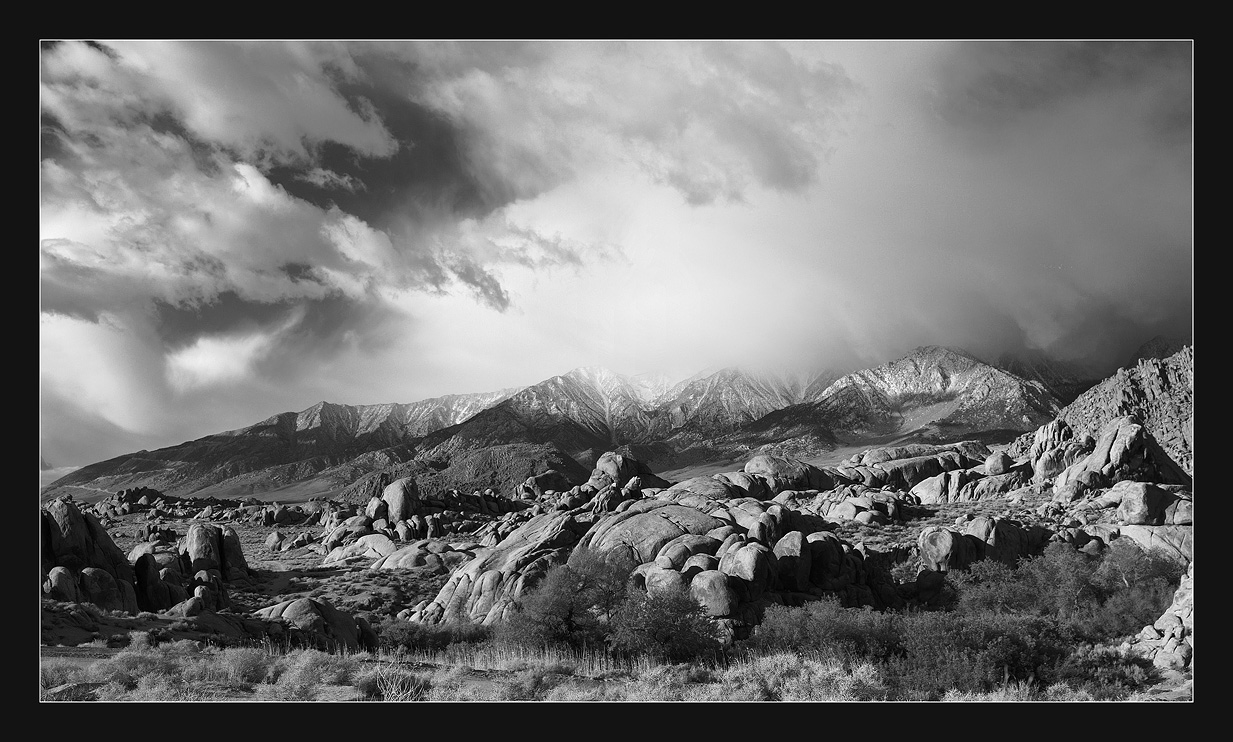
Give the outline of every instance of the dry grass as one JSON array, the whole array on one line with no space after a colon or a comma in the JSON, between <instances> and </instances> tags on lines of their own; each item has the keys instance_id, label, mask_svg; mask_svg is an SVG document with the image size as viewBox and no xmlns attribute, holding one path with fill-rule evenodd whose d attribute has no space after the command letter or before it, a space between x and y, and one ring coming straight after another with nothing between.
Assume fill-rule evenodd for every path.
<instances>
[{"instance_id":1,"label":"dry grass","mask_svg":"<svg viewBox=\"0 0 1233 742\"><path fill-rule=\"evenodd\" d=\"M396 655L400 660L433 665L462 666L479 670L518 671L533 668L550 668L554 673L595 677L624 673L631 674L653 669L657 664L649 658L618 658L600 649L576 651L549 647L538 648L492 642L453 644L442 650L432 651L410 651Z\"/></svg>"},{"instance_id":2,"label":"dry grass","mask_svg":"<svg viewBox=\"0 0 1233 742\"><path fill-rule=\"evenodd\" d=\"M40 695L53 688L80 684L79 695L60 695L56 700L89 700L157 702L247 700L283 702L314 701L359 701L614 702L618 701L689 702L777 701L796 702L855 702L914 699L895 694L885 668L868 661L848 660L818 652L766 651L734 657L726 669L702 663L659 664L648 661L617 666L615 660L601 661L600 655L492 646L472 647L468 657L483 668L460 662L433 666L413 665L404 654L375 656L331 654L315 650L294 650L282 653L252 648L200 648L189 641L154 649L132 648L86 666L70 661L49 658L40 666ZM952 690L934 698L951 702L1100 701L1088 689L1058 682L1047 688L1014 680L985 692Z\"/></svg>"}]
</instances>

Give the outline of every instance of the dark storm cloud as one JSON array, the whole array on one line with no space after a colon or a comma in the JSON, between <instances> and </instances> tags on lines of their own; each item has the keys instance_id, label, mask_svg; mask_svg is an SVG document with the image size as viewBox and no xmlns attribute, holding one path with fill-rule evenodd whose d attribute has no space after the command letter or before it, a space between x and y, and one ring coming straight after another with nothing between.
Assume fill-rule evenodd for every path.
<instances>
[{"instance_id":1,"label":"dark storm cloud","mask_svg":"<svg viewBox=\"0 0 1233 742\"><path fill-rule=\"evenodd\" d=\"M939 165L955 168L965 181L955 193L967 195L963 231L955 230L949 248L957 259L974 261L986 293L1018 322L1033 345L1065 358L1090 360L1107 374L1154 334L1192 337L1193 273L1192 119L1193 45L1187 42L1128 42L985 42L952 44L934 65L932 107L952 156L939 158Z\"/></svg>"},{"instance_id":2,"label":"dark storm cloud","mask_svg":"<svg viewBox=\"0 0 1233 742\"><path fill-rule=\"evenodd\" d=\"M939 113L950 123L960 128L988 133L1012 125L1025 114L1060 110L1061 106L1080 98L1129 91L1138 97L1137 112L1146 128L1157 133L1162 140L1190 140L1193 73L1193 44L1189 42L1097 41L1045 41L1037 42L971 42L954 45L937 66Z\"/></svg>"},{"instance_id":3,"label":"dark storm cloud","mask_svg":"<svg viewBox=\"0 0 1233 742\"><path fill-rule=\"evenodd\" d=\"M606 160L633 164L656 181L676 187L689 202L701 205L721 200L740 201L754 185L795 192L815 182L836 112L855 92L856 86L838 66L803 61L776 44L755 42L542 42L498 45L479 43L417 43L386 51L420 71L412 97L448 117L464 134L466 163L474 178L498 201L527 198L549 190Z\"/></svg>"},{"instance_id":4,"label":"dark storm cloud","mask_svg":"<svg viewBox=\"0 0 1233 742\"><path fill-rule=\"evenodd\" d=\"M296 304L246 300L229 291L222 291L211 302L194 305L177 305L157 300L153 302L155 328L166 347L174 349L191 343L202 335L218 335L253 331L280 325L286 321Z\"/></svg>"},{"instance_id":5,"label":"dark storm cloud","mask_svg":"<svg viewBox=\"0 0 1233 742\"><path fill-rule=\"evenodd\" d=\"M398 78L384 68L397 60L380 60L383 64L371 63L362 66L370 71L369 82L340 85L339 92L349 100L369 100L373 114L380 118L400 146L391 156L367 157L335 142L322 142L317 149L316 169L287 166L271 167L269 177L291 194L326 209L333 205L379 229L390 228L394 218L439 219L448 216L481 216L510 201L509 194L496 194L492 186L485 186L472 175L464 160L464 134L443 116L407 98L404 85L393 84ZM332 173L354 186L345 188L329 187L333 182L313 182L304 175L317 169ZM404 74L414 75L413 67L401 65Z\"/></svg>"}]
</instances>

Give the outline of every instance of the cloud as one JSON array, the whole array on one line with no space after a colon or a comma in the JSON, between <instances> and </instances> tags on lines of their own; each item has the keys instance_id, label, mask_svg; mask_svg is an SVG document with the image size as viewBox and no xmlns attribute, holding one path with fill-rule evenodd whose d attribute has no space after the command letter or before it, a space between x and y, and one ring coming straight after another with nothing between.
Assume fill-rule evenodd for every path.
<instances>
[{"instance_id":1,"label":"cloud","mask_svg":"<svg viewBox=\"0 0 1233 742\"><path fill-rule=\"evenodd\" d=\"M937 111L949 124L972 133L998 138L1013 135L1014 128L1028 116L1062 114L1068 106L1097 104L1107 115L1131 116L1120 120L1118 128L1140 127L1158 142L1190 142L1193 62L1192 42L1094 41L1048 41L1044 42L970 42L950 45L937 59L935 70ZM1121 105L1111 95L1125 99Z\"/></svg>"},{"instance_id":2,"label":"cloud","mask_svg":"<svg viewBox=\"0 0 1233 742\"><path fill-rule=\"evenodd\" d=\"M192 345L172 353L167 358L167 375L170 386L178 393L192 388L218 385L225 382L243 379L250 373L254 360L269 349L270 339L262 334L236 337L199 337Z\"/></svg>"},{"instance_id":3,"label":"cloud","mask_svg":"<svg viewBox=\"0 0 1233 742\"><path fill-rule=\"evenodd\" d=\"M198 437L321 400L376 403L531 383L574 366L606 363L622 371L685 370L751 358L876 363L925 343L963 345L978 353L1019 346L1116 359L1133 337L1189 328L1192 285L1192 65L1187 44L620 42L153 42L57 43L41 53L40 275L43 397L52 427L92 409L97 430L126 430L124 441ZM68 431L48 428L45 437L67 447Z\"/></svg>"},{"instance_id":4,"label":"cloud","mask_svg":"<svg viewBox=\"0 0 1233 742\"><path fill-rule=\"evenodd\" d=\"M120 71L136 84L134 93L167 108L198 137L231 148L243 159L308 160L314 143L328 141L342 144L361 154L380 157L391 155L398 145L368 104L351 105L337 90L338 80L356 79L361 73L343 44L312 42L170 42L135 40L104 43L118 55Z\"/></svg>"},{"instance_id":5,"label":"cloud","mask_svg":"<svg viewBox=\"0 0 1233 742\"><path fill-rule=\"evenodd\" d=\"M535 196L604 162L622 162L679 191L689 203L701 205L720 200L739 201L752 186L795 192L816 181L836 119L856 89L840 68L795 57L780 44L748 42L684 43L671 42L539 42L522 45L416 43L393 49L423 72L415 99L448 116L468 133L468 163L480 180L504 191L510 200Z\"/></svg>"},{"instance_id":6,"label":"cloud","mask_svg":"<svg viewBox=\"0 0 1233 742\"><path fill-rule=\"evenodd\" d=\"M366 186L358 179L346 174L339 174L325 168L317 167L311 169L304 173L294 176L298 180L312 184L322 189L341 189L353 193L367 190Z\"/></svg>"}]
</instances>

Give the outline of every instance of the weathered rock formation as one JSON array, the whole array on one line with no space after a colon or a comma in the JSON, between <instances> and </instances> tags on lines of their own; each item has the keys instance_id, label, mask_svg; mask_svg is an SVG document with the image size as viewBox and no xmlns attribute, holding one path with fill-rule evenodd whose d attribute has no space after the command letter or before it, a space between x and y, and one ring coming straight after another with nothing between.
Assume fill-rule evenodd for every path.
<instances>
[{"instance_id":1,"label":"weathered rock formation","mask_svg":"<svg viewBox=\"0 0 1233 742\"><path fill-rule=\"evenodd\" d=\"M1111 421L1132 416L1147 435L1180 470L1193 477L1193 459L1194 369L1193 346L1189 346L1166 358L1143 358L1133 366L1119 369L1117 373L1088 390L1059 412L1055 419L1072 432L1067 433L1058 425L1049 431L1051 449L1067 439L1099 438ZM1021 437L1007 450L1011 456L1018 457L1032 449L1033 466L1039 477L1051 477L1075 462L1071 460L1054 472L1041 473L1041 467L1035 463L1042 452L1041 430Z\"/></svg>"},{"instance_id":2,"label":"weathered rock formation","mask_svg":"<svg viewBox=\"0 0 1233 742\"><path fill-rule=\"evenodd\" d=\"M436 598L414 606L403 616L409 620L434 623L446 620L465 620L490 624L501 619L514 601L541 580L550 567L565 563L571 550L586 531L586 526L579 523L570 511L555 511L531 517L493 547L460 566L451 576Z\"/></svg>"},{"instance_id":3,"label":"weathered rock formation","mask_svg":"<svg viewBox=\"0 0 1233 742\"><path fill-rule=\"evenodd\" d=\"M50 599L69 602L90 602L108 610L164 612L182 606L181 611L217 610L229 606L226 584L248 581L252 575L233 527L193 522L186 535L173 543L174 532L148 524L142 531L149 538L124 555L92 512L82 510L69 498L57 498L42 509L43 594ZM106 500L107 507L152 508L169 504L158 491L148 490L124 490ZM192 605L182 605L196 598Z\"/></svg>"},{"instance_id":4,"label":"weathered rock formation","mask_svg":"<svg viewBox=\"0 0 1233 742\"><path fill-rule=\"evenodd\" d=\"M363 618L358 618L336 608L327 600L320 598L309 598L305 597L286 601L255 611L253 615L268 620L280 619L294 629L299 635L324 648L331 649L343 648L353 651L364 649L376 649L378 642L375 633Z\"/></svg>"}]
</instances>

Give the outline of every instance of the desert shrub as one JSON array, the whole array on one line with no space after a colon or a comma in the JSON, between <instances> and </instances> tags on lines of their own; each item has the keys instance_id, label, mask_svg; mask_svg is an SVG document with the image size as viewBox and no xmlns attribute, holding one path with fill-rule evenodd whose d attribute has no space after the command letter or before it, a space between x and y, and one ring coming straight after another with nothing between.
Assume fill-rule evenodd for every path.
<instances>
[{"instance_id":1,"label":"desert shrub","mask_svg":"<svg viewBox=\"0 0 1233 742\"><path fill-rule=\"evenodd\" d=\"M1100 596L1093 579L1100 562L1100 557L1079 551L1069 544L1055 542L1048 545L1040 556L1023 561L1015 572L1025 594L1033 596L1038 612L1064 619L1068 619L1082 612L1087 605L1098 600Z\"/></svg>"},{"instance_id":2,"label":"desert shrub","mask_svg":"<svg viewBox=\"0 0 1233 742\"><path fill-rule=\"evenodd\" d=\"M1103 554L1101 561L1091 578L1100 599L1077 623L1077 632L1089 641L1106 640L1135 633L1146 625L1154 623L1172 602L1174 594L1184 573L1184 568L1179 564L1154 552L1142 550L1128 539L1115 539Z\"/></svg>"},{"instance_id":3,"label":"desert shrub","mask_svg":"<svg viewBox=\"0 0 1233 742\"><path fill-rule=\"evenodd\" d=\"M1108 641L1136 632L1143 626L1154 622L1168 606L1181 576L1181 567L1165 558L1141 550L1129 540L1118 539L1101 555L1089 555L1062 543L1050 544L1040 556L1022 561L1016 570L989 560L974 563L969 570L952 574L947 579L959 595L954 607L962 614L993 612L1056 618L1065 632L1076 642Z\"/></svg>"},{"instance_id":4,"label":"desert shrub","mask_svg":"<svg viewBox=\"0 0 1233 742\"><path fill-rule=\"evenodd\" d=\"M365 700L390 701L395 702L425 700L433 685L429 675L409 671L400 668L380 665L362 670L355 676L354 685L360 692Z\"/></svg>"},{"instance_id":5,"label":"desert shrub","mask_svg":"<svg viewBox=\"0 0 1233 742\"><path fill-rule=\"evenodd\" d=\"M130 687L124 682L117 680L113 680L105 683L100 687L95 690L95 700L107 702L122 701L126 700L130 691ZM137 687L135 681L133 681L131 688Z\"/></svg>"},{"instance_id":6,"label":"desert shrub","mask_svg":"<svg viewBox=\"0 0 1233 742\"><path fill-rule=\"evenodd\" d=\"M356 659L347 656L330 654L316 649L303 649L294 651L275 660L268 668L267 677L280 686L295 691L294 695L302 690L306 692L322 684L341 685L348 684L357 671L359 663ZM311 700L306 698L298 700Z\"/></svg>"},{"instance_id":7,"label":"desert shrub","mask_svg":"<svg viewBox=\"0 0 1233 742\"><path fill-rule=\"evenodd\" d=\"M460 665L455 665L447 669L439 671L430 676L430 687L424 700L435 701L491 700L491 698L482 698L475 685L466 682L471 673L470 668Z\"/></svg>"},{"instance_id":8,"label":"desert shrub","mask_svg":"<svg viewBox=\"0 0 1233 742\"><path fill-rule=\"evenodd\" d=\"M636 654L646 654L662 661L679 662L714 656L720 651L717 628L702 606L684 589L667 590L650 595L632 587L629 595L613 618L611 639L613 646L619 650Z\"/></svg>"},{"instance_id":9,"label":"desert shrub","mask_svg":"<svg viewBox=\"0 0 1233 742\"><path fill-rule=\"evenodd\" d=\"M39 676L39 689L47 689L57 687L69 683L81 681L85 675L85 670L77 663L71 660L60 658L40 659Z\"/></svg>"},{"instance_id":10,"label":"desert shrub","mask_svg":"<svg viewBox=\"0 0 1233 742\"><path fill-rule=\"evenodd\" d=\"M1092 701L1097 700L1089 693L1081 689L1076 690L1065 683L1056 683L1045 688L1040 696L1039 700L1054 702L1079 702Z\"/></svg>"},{"instance_id":11,"label":"desert shrub","mask_svg":"<svg viewBox=\"0 0 1233 742\"><path fill-rule=\"evenodd\" d=\"M187 681L200 684L224 684L239 683L231 678L228 668L219 661L217 652L204 653L183 663L180 669L179 676Z\"/></svg>"},{"instance_id":12,"label":"desert shrub","mask_svg":"<svg viewBox=\"0 0 1233 742\"><path fill-rule=\"evenodd\" d=\"M599 702L628 700L625 693L621 689L612 687L608 684L594 683L583 684L575 683L563 683L552 688L544 695L543 700L551 702Z\"/></svg>"},{"instance_id":13,"label":"desert shrub","mask_svg":"<svg viewBox=\"0 0 1233 742\"><path fill-rule=\"evenodd\" d=\"M213 700L216 696L203 685L180 676L160 675L152 675L139 678L135 687L114 700L163 702Z\"/></svg>"},{"instance_id":14,"label":"desert shrub","mask_svg":"<svg viewBox=\"0 0 1233 742\"><path fill-rule=\"evenodd\" d=\"M498 684L496 696L493 700L502 701L533 701L544 700L545 696L555 687L562 683L562 679L538 668L529 668L518 672L513 677Z\"/></svg>"},{"instance_id":15,"label":"desert shrub","mask_svg":"<svg viewBox=\"0 0 1233 742\"><path fill-rule=\"evenodd\" d=\"M959 571L948 574L948 580L954 587L957 593L957 611L972 614L987 612L997 613L1034 611L1038 608L1036 596L1024 588L1023 581L1013 568L995 560L985 559L974 563L965 571Z\"/></svg>"},{"instance_id":16,"label":"desert shrub","mask_svg":"<svg viewBox=\"0 0 1233 742\"><path fill-rule=\"evenodd\" d=\"M998 613L965 614L957 613L916 613L903 615L903 652L886 660L887 677L893 680L899 697L912 700L937 699L952 690L964 693L986 693L1012 680L1035 682L1048 674L1052 666L1069 650L1056 623L1046 618Z\"/></svg>"},{"instance_id":17,"label":"desert shrub","mask_svg":"<svg viewBox=\"0 0 1233 742\"><path fill-rule=\"evenodd\" d=\"M661 665L638 673L634 680L624 685L624 694L628 700L657 702L685 700L689 683L688 676L681 665Z\"/></svg>"},{"instance_id":18,"label":"desert shrub","mask_svg":"<svg viewBox=\"0 0 1233 742\"><path fill-rule=\"evenodd\" d=\"M724 695L733 700L814 701L850 701L881 700L887 698L887 691L876 667L868 661L848 664L835 657L806 656L793 652L784 651L752 657L736 664L723 673L721 681L727 691Z\"/></svg>"},{"instance_id":19,"label":"desert shrub","mask_svg":"<svg viewBox=\"0 0 1233 742\"><path fill-rule=\"evenodd\" d=\"M1141 584L1128 589L1117 591L1098 604L1089 606L1087 611L1072 617L1067 626L1076 636L1085 641L1110 641L1137 633L1145 626L1153 624L1171 604L1176 586L1161 582L1154 582L1145 585Z\"/></svg>"},{"instance_id":20,"label":"desert shrub","mask_svg":"<svg viewBox=\"0 0 1233 742\"><path fill-rule=\"evenodd\" d=\"M747 698L731 699L721 692L718 671L706 665L695 663L675 663L671 664L658 664L635 670L632 674L614 678L623 681L603 683L600 687L584 686L577 692L578 698L568 698L568 692L562 695L550 693L548 699L571 700L685 701L728 700L766 700L759 698Z\"/></svg>"},{"instance_id":21,"label":"desert shrub","mask_svg":"<svg viewBox=\"0 0 1233 742\"><path fill-rule=\"evenodd\" d=\"M1040 700L1040 694L1031 683L1020 681L1015 681L987 692L978 692L950 690L945 693L940 700L946 702L1023 702Z\"/></svg>"},{"instance_id":22,"label":"desert shrub","mask_svg":"<svg viewBox=\"0 0 1233 742\"><path fill-rule=\"evenodd\" d=\"M575 648L602 646L611 629L611 623L626 600L625 588L630 569L628 564L607 561L602 557L590 552L579 552L572 557L569 564L553 567L531 593L522 600L518 610L498 627L497 640L527 646L544 646L563 645Z\"/></svg>"},{"instance_id":23,"label":"desert shrub","mask_svg":"<svg viewBox=\"0 0 1233 742\"><path fill-rule=\"evenodd\" d=\"M180 675L181 660L173 655L157 650L145 648L135 648L124 650L109 658L92 663L88 669L88 674L93 682L116 683L130 690L136 687L139 678L157 675Z\"/></svg>"},{"instance_id":24,"label":"desert shrub","mask_svg":"<svg viewBox=\"0 0 1233 742\"><path fill-rule=\"evenodd\" d=\"M1084 695L1086 700L1125 700L1135 692L1145 686L1154 676L1152 663L1145 658L1120 652L1116 648L1082 645L1058 661L1050 676L1055 686L1068 688L1071 693Z\"/></svg>"},{"instance_id":25,"label":"desert shrub","mask_svg":"<svg viewBox=\"0 0 1233 742\"><path fill-rule=\"evenodd\" d=\"M272 656L264 650L250 647L224 648L217 656L217 663L222 669L224 676L235 683L257 683L263 681L267 674L267 670L274 660Z\"/></svg>"},{"instance_id":26,"label":"desert shrub","mask_svg":"<svg viewBox=\"0 0 1233 742\"><path fill-rule=\"evenodd\" d=\"M134 648L152 648L156 647L158 643L155 637L149 631L131 630L128 636L129 639L128 646Z\"/></svg>"},{"instance_id":27,"label":"desert shrub","mask_svg":"<svg viewBox=\"0 0 1233 742\"><path fill-rule=\"evenodd\" d=\"M878 661L902 651L902 631L899 625L902 619L896 613L882 613L860 608L843 608L837 598L829 597L795 608L778 605L768 607L749 644L752 649L761 652L790 651L812 652L850 659Z\"/></svg>"},{"instance_id":28,"label":"desert shrub","mask_svg":"<svg viewBox=\"0 0 1233 742\"><path fill-rule=\"evenodd\" d=\"M376 627L381 647L389 649L412 651L435 651L443 649L452 644L472 644L487 641L493 634L489 627L464 621L454 621L438 624L426 624L402 620L392 617Z\"/></svg>"},{"instance_id":29,"label":"desert shrub","mask_svg":"<svg viewBox=\"0 0 1233 742\"><path fill-rule=\"evenodd\" d=\"M384 665L362 668L353 679L353 685L360 693L363 700L383 700L378 684L379 677L382 673L389 672L388 668Z\"/></svg>"}]
</instances>

